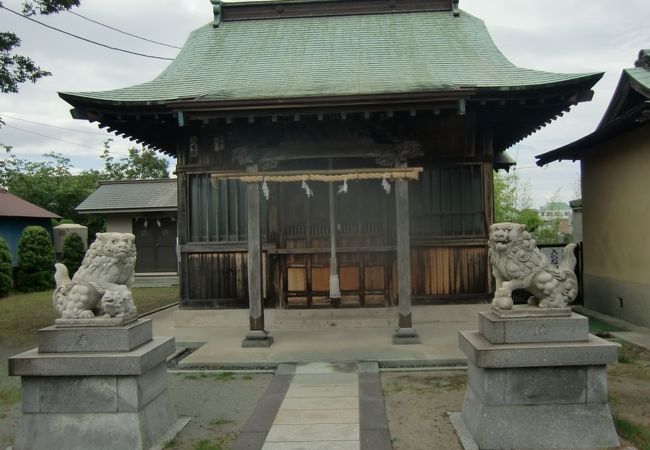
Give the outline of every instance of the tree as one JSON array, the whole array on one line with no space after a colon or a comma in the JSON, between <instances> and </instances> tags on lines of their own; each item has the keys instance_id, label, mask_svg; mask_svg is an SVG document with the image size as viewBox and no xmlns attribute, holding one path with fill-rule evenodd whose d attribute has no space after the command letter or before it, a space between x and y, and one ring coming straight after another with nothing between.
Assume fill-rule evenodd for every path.
<instances>
[{"instance_id":1,"label":"tree","mask_svg":"<svg viewBox=\"0 0 650 450\"><path fill-rule=\"evenodd\" d=\"M102 179L107 180L135 180L150 179L169 178L168 166L169 164L167 160L156 155L155 151L142 148L132 148L128 150L128 157L122 158L118 161L110 154L110 144L112 140L108 139L104 144L104 150L101 156L104 162L104 169L101 175Z\"/></svg>"},{"instance_id":2,"label":"tree","mask_svg":"<svg viewBox=\"0 0 650 450\"><path fill-rule=\"evenodd\" d=\"M27 57L14 52L20 45L20 39L16 34L9 32L0 32L0 92L5 93L17 93L19 89L19 85L28 81L35 83L38 79L51 75L51 73L38 67L34 61ZM41 14L46 15L60 12L64 10L68 10L80 4L79 0L26 0L23 4L23 13L27 15Z\"/></svg>"},{"instance_id":3,"label":"tree","mask_svg":"<svg viewBox=\"0 0 650 450\"><path fill-rule=\"evenodd\" d=\"M23 292L34 292L46 290L52 288L54 271L55 257L54 249L50 235L43 227L37 226L29 226L24 229L19 242L18 253L18 270L16 274L16 288Z\"/></svg>"},{"instance_id":4,"label":"tree","mask_svg":"<svg viewBox=\"0 0 650 450\"><path fill-rule=\"evenodd\" d=\"M168 161L151 150L133 148L129 150L129 156L117 161L110 151L110 139L104 145L102 157L105 165L103 170L87 170L73 176L70 159L59 153L52 152L44 155L43 161L30 161L16 157L10 147L6 148L8 157L0 160L0 186L4 186L13 194L29 202L55 213L64 218L88 227L90 236L104 229L105 220L102 216L80 214L74 209L96 189L100 181L111 180L169 178Z\"/></svg>"},{"instance_id":5,"label":"tree","mask_svg":"<svg viewBox=\"0 0 650 450\"><path fill-rule=\"evenodd\" d=\"M12 286L12 281L13 267L11 255L6 240L0 237L0 297L7 296Z\"/></svg>"},{"instance_id":6,"label":"tree","mask_svg":"<svg viewBox=\"0 0 650 450\"><path fill-rule=\"evenodd\" d=\"M5 93L18 93L18 85L28 81L35 83L40 78L51 75L51 73L40 68L29 58L12 52L14 49L20 46L20 39L14 33L8 32L0 32L0 92Z\"/></svg>"},{"instance_id":7,"label":"tree","mask_svg":"<svg viewBox=\"0 0 650 450\"><path fill-rule=\"evenodd\" d=\"M0 184L7 188L12 194L65 218L80 222L85 219L74 210L90 194L95 190L100 179L99 173L92 171L85 171L78 175L72 175L70 159L58 153L51 153L43 155L45 160L36 162L18 158L8 150L9 157L0 161Z\"/></svg>"},{"instance_id":8,"label":"tree","mask_svg":"<svg viewBox=\"0 0 650 450\"><path fill-rule=\"evenodd\" d=\"M520 223L526 225L527 230L532 232L544 224L537 211L532 208L532 196L530 192L530 184L521 180L518 174L515 171L505 174L495 171L493 180L494 192L495 222L507 222Z\"/></svg>"},{"instance_id":9,"label":"tree","mask_svg":"<svg viewBox=\"0 0 650 450\"><path fill-rule=\"evenodd\" d=\"M80 266L84 257L85 253L83 240L77 233L73 233L66 236L63 243L61 262L66 266L69 272L70 276L74 275Z\"/></svg>"}]
</instances>

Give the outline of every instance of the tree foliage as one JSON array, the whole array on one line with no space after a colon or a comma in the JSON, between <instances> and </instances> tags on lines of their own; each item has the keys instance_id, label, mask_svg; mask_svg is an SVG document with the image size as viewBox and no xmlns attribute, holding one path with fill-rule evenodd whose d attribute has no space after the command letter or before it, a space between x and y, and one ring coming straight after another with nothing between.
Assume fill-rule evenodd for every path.
<instances>
[{"instance_id":1,"label":"tree foliage","mask_svg":"<svg viewBox=\"0 0 650 450\"><path fill-rule=\"evenodd\" d=\"M19 158L9 151L8 157L0 162L0 184L4 185L12 194L63 217L77 221L83 218L74 210L96 187L99 180L99 174L88 171L73 176L70 159L58 153L49 153L42 156L46 159L39 161L30 161Z\"/></svg>"},{"instance_id":2,"label":"tree foliage","mask_svg":"<svg viewBox=\"0 0 650 450\"><path fill-rule=\"evenodd\" d=\"M28 81L35 83L39 79L51 75L51 73L38 67L35 62L27 57L14 52L20 45L20 38L15 34L11 32L0 32L0 92L5 93L17 93L19 89L19 85ZM23 13L27 15L42 14L46 15L63 11L79 5L79 0L26 0L23 4Z\"/></svg>"},{"instance_id":3,"label":"tree foliage","mask_svg":"<svg viewBox=\"0 0 650 450\"><path fill-rule=\"evenodd\" d=\"M110 144L111 140L105 141L103 154L100 156L104 162L104 170L100 173L103 180L135 180L150 179L169 178L168 161L165 159L156 155L155 151L142 148L132 148L128 150L128 156L117 160L110 154Z\"/></svg>"},{"instance_id":4,"label":"tree foliage","mask_svg":"<svg viewBox=\"0 0 650 450\"><path fill-rule=\"evenodd\" d=\"M79 0L26 0L23 4L23 14L28 15L33 15L38 14L47 15L60 12L71 9L72 7L81 5Z\"/></svg>"},{"instance_id":5,"label":"tree foliage","mask_svg":"<svg viewBox=\"0 0 650 450\"><path fill-rule=\"evenodd\" d=\"M8 245L4 238L0 237L0 297L7 296L12 286L13 272L13 267L12 260Z\"/></svg>"},{"instance_id":6,"label":"tree foliage","mask_svg":"<svg viewBox=\"0 0 650 450\"><path fill-rule=\"evenodd\" d=\"M13 53L14 49L20 46L20 39L14 33L8 32L0 32L0 92L5 93L17 93L19 85L27 81L35 82L40 78L51 75L51 73L42 69L35 64L33 60L25 56Z\"/></svg>"},{"instance_id":7,"label":"tree foliage","mask_svg":"<svg viewBox=\"0 0 650 450\"><path fill-rule=\"evenodd\" d=\"M85 254L83 239L76 233L73 233L66 236L63 243L61 262L66 266L71 277L77 271L81 264Z\"/></svg>"},{"instance_id":8,"label":"tree foliage","mask_svg":"<svg viewBox=\"0 0 650 450\"><path fill-rule=\"evenodd\" d=\"M16 275L16 287L19 291L26 292L36 292L51 289L53 284L53 279L55 259L54 249L50 235L43 227L37 226L29 226L24 229L19 242L18 253L18 269Z\"/></svg>"},{"instance_id":9,"label":"tree foliage","mask_svg":"<svg viewBox=\"0 0 650 450\"><path fill-rule=\"evenodd\" d=\"M505 174L495 171L493 180L494 190L495 222L507 222L520 223L526 225L527 230L533 232L544 223L543 222L537 211L532 208L532 196L530 192L530 183L523 182L515 170Z\"/></svg>"},{"instance_id":10,"label":"tree foliage","mask_svg":"<svg viewBox=\"0 0 650 450\"><path fill-rule=\"evenodd\" d=\"M105 164L103 170L88 170L75 174L69 158L54 152L43 155L43 161L30 161L19 158L8 148L6 158L0 160L0 185L5 187L11 193L27 201L59 215L63 218L87 226L91 236L103 229L105 221L101 216L79 214L74 209L96 189L100 181L113 180L159 178L168 178L168 161L150 150L130 148L129 156L118 160L110 153L110 140L106 142L102 158Z\"/></svg>"}]
</instances>

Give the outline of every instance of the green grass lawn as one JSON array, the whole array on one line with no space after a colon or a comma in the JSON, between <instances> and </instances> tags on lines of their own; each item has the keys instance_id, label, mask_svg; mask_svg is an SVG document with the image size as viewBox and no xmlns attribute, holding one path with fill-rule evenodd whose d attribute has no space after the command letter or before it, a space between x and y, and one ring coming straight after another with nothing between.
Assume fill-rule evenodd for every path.
<instances>
[{"instance_id":1,"label":"green grass lawn","mask_svg":"<svg viewBox=\"0 0 650 450\"><path fill-rule=\"evenodd\" d=\"M32 293L22 293L14 292L7 297L0 299L0 347L7 349L14 349L19 350L27 346L36 345L36 331L41 328L52 325L57 317L52 305L52 291ZM179 291L177 287L145 288L132 288L132 294L139 314L143 314L178 301Z\"/></svg>"}]
</instances>

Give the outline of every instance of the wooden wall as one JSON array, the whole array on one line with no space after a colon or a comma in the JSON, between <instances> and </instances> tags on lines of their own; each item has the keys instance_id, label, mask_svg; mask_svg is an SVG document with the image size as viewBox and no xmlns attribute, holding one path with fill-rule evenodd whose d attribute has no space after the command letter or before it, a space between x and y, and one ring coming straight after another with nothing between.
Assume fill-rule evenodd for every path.
<instances>
[{"instance_id":1,"label":"wooden wall","mask_svg":"<svg viewBox=\"0 0 650 450\"><path fill-rule=\"evenodd\" d=\"M182 250L181 265L181 304L182 308L247 307L247 267L245 242L216 243L212 242L190 242L189 235L188 177L195 174L245 170L245 158L270 149L285 149L289 152L317 150L330 145L322 140L338 124L314 119L293 123L246 123L242 121L228 125L187 127L184 135L178 137L179 241ZM477 117L469 113L464 116L450 114L437 116L397 117L391 120L359 121L359 137L348 123L331 143L344 142L340 138L350 135L350 152L359 142L372 150L372 139L382 142L418 141L425 155L409 161L409 165L446 164L481 164L485 234L471 236L451 236L444 238L412 240L412 287L414 300L445 299L452 301L486 295L491 289L486 247L487 227L492 221L492 136L477 123ZM313 236L307 241L291 238L282 227L283 205L277 202L284 190L271 185L271 199L268 203L268 232L265 244L265 289L267 306L285 307L288 284L318 291L325 291L329 268L329 253L316 252L310 255L309 249L329 248L328 236ZM356 249L339 255L342 281L350 291L365 285L369 293L383 292L386 305L396 304L396 276L394 238L394 217L390 217L381 239L363 239L359 236L341 238L337 244L341 248ZM374 158L366 158L362 164L370 167L375 164ZM364 247L373 247L372 252L364 252ZM349 161L359 164L361 160L357 158ZM392 207L385 213L395 215ZM338 166L344 161L338 155Z\"/></svg>"}]
</instances>

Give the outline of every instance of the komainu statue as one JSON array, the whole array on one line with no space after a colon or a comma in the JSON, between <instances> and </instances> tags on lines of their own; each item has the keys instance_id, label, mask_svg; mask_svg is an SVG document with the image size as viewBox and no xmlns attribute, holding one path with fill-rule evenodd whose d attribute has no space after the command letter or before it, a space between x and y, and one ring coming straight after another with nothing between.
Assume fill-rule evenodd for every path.
<instances>
[{"instance_id":1,"label":"komainu statue","mask_svg":"<svg viewBox=\"0 0 650 450\"><path fill-rule=\"evenodd\" d=\"M513 308L512 292L517 289L524 289L533 295L528 300L528 304L538 306L542 308L564 308L576 298L578 291L577 279L573 270L576 263L574 252L576 244L568 244L563 251L562 261L557 269L549 263L548 259L538 248L535 241L525 229L524 225L513 223L498 223L491 226L488 244L488 256L496 282L496 292L492 303L494 308L507 310Z\"/></svg>"},{"instance_id":2,"label":"komainu statue","mask_svg":"<svg viewBox=\"0 0 650 450\"><path fill-rule=\"evenodd\" d=\"M136 311L130 289L133 283L136 258L135 235L128 233L97 233L97 238L88 249L80 267L71 280L65 265L57 263L55 276L56 286L53 296L53 306L63 319L84 319L122 317L134 315Z\"/></svg>"}]
</instances>

